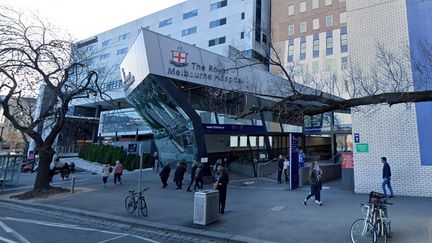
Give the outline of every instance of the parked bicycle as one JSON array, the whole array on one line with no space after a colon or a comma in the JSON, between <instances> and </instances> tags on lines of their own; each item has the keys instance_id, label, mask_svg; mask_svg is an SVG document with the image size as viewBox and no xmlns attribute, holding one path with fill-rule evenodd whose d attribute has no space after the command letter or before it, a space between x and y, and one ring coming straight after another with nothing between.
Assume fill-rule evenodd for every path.
<instances>
[{"instance_id":1,"label":"parked bicycle","mask_svg":"<svg viewBox=\"0 0 432 243\"><path fill-rule=\"evenodd\" d=\"M353 243L362 242L374 242L372 243L380 242L387 243L387 239L390 237L391 231L391 221L388 219L387 208L388 205L392 205L392 203L387 202L387 198L385 198L383 194L372 191L369 195L369 200L367 204L361 204L361 208L363 213L365 214L365 218L356 220L352 225L350 231L351 239Z\"/></svg>"},{"instance_id":2,"label":"parked bicycle","mask_svg":"<svg viewBox=\"0 0 432 243\"><path fill-rule=\"evenodd\" d=\"M145 192L151 188L146 188L139 192L138 192L134 190L129 190L130 195L126 196L125 201L125 205L126 211L130 214L134 213L136 211L135 210L139 209L141 213L144 217L147 217L148 213L148 209L145 198L144 194L144 190Z\"/></svg>"}]
</instances>

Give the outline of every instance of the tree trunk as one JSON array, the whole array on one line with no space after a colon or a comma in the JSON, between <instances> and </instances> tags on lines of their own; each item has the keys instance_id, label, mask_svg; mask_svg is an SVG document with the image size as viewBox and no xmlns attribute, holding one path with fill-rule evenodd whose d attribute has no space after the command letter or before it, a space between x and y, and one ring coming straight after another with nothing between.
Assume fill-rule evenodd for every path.
<instances>
[{"instance_id":1,"label":"tree trunk","mask_svg":"<svg viewBox=\"0 0 432 243\"><path fill-rule=\"evenodd\" d=\"M49 183L50 173L50 165L54 154L54 150L52 148L46 149L38 149L37 147L36 151L39 151L39 161L38 170L33 190L35 193L44 191L49 189L50 187Z\"/></svg>"}]
</instances>

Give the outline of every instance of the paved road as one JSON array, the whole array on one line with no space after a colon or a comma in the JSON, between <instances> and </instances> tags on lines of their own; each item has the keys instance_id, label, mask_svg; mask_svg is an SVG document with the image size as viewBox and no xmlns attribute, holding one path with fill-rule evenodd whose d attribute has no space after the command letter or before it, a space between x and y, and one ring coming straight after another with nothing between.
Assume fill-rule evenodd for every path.
<instances>
[{"instance_id":1,"label":"paved road","mask_svg":"<svg viewBox=\"0 0 432 243\"><path fill-rule=\"evenodd\" d=\"M186 238L178 241L192 241L197 238L201 239L233 239L238 236L248 237L238 241L251 242L255 239L279 242L321 242L344 243L349 242L349 229L352 222L357 218L362 217L359 205L367 200L367 195L357 194L339 189L337 184L329 183L325 185L323 193L324 207L318 207L311 201L306 207L301 203L308 191L307 187L290 192L285 184L277 185L273 180L249 178L237 178L233 175L229 183L227 205L225 215L221 215L219 222L207 226L193 225L193 210L194 194L183 190L176 190L171 177L169 188L162 189L157 173L148 170L143 177L143 185L152 187L146 194L149 207L149 216L145 218L126 214L123 204L128 189L137 187L138 178L136 172L125 173L123 185L114 185L111 176L107 185L103 187L100 175L94 175L90 173L76 174L78 190L76 194L72 194L51 197L47 199L34 201L35 203L85 211L89 215L96 213L104 215L108 225L103 225L95 228L102 230L113 229L108 223L117 224L117 217L125 229L117 232L132 234L151 239L166 242L163 236ZM394 205L388 210L392 223L393 238L391 243L403 243L407 242L426 243L431 243L430 229L432 214L432 198L400 197L396 196ZM131 227L150 230L141 235L127 229ZM92 223L93 218L85 218L91 223L85 225L92 229L101 222ZM55 177L55 183L66 183L62 186L67 186L70 181L63 182ZM64 222L64 223L82 225L80 221ZM8 195L0 193L0 197L5 199ZM196 232L197 234L182 234L185 232ZM156 235L151 237L154 230Z\"/></svg>"},{"instance_id":2,"label":"paved road","mask_svg":"<svg viewBox=\"0 0 432 243\"><path fill-rule=\"evenodd\" d=\"M209 242L203 237L192 236L153 230L135 225L109 221L70 212L62 212L55 209L43 208L36 207L32 208L5 202L0 202L0 242L20 242L24 243L31 242L37 243L54 242L100 242L167 242Z\"/></svg>"}]
</instances>

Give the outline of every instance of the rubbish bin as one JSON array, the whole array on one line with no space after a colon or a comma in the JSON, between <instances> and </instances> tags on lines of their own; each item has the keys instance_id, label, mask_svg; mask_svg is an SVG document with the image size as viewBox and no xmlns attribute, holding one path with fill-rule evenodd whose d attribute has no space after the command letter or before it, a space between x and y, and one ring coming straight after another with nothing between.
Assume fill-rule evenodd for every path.
<instances>
[{"instance_id":1,"label":"rubbish bin","mask_svg":"<svg viewBox=\"0 0 432 243\"><path fill-rule=\"evenodd\" d=\"M195 192L194 201L194 218L193 220L194 224L207 225L216 221L218 221L219 217L219 192L215 190L202 190L204 191Z\"/></svg>"}]
</instances>

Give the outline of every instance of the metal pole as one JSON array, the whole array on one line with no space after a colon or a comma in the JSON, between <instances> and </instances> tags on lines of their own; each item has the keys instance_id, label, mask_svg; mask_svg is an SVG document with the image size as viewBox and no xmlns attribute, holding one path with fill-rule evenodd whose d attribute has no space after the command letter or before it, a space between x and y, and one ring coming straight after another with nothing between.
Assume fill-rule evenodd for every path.
<instances>
[{"instance_id":1,"label":"metal pole","mask_svg":"<svg viewBox=\"0 0 432 243\"><path fill-rule=\"evenodd\" d=\"M293 190L293 185L292 168L293 168L292 165L292 160L293 162L292 155L292 142L293 138L292 140L293 135L291 132L289 135L289 153L290 157L289 164L289 186L290 190Z\"/></svg>"},{"instance_id":2,"label":"metal pole","mask_svg":"<svg viewBox=\"0 0 432 243\"><path fill-rule=\"evenodd\" d=\"M138 187L138 191L141 191L141 187L142 173L143 156L143 144L140 144L139 147L140 164L139 177Z\"/></svg>"},{"instance_id":3,"label":"metal pole","mask_svg":"<svg viewBox=\"0 0 432 243\"><path fill-rule=\"evenodd\" d=\"M139 177L138 188L138 192L141 192L141 188L142 174L143 155L143 144L139 144L139 148L140 164ZM137 214L139 217L139 210L137 210ZM139 204L139 201L138 202Z\"/></svg>"},{"instance_id":4,"label":"metal pole","mask_svg":"<svg viewBox=\"0 0 432 243\"><path fill-rule=\"evenodd\" d=\"M72 177L71 184L71 186L70 193L74 193L75 181L75 177Z\"/></svg>"},{"instance_id":5,"label":"metal pole","mask_svg":"<svg viewBox=\"0 0 432 243\"><path fill-rule=\"evenodd\" d=\"M2 175L3 172L4 174L4 168L6 157L5 155L4 157L2 156L0 157L0 161L2 164L0 165L2 165L0 169L0 178ZM3 179L1 187L1 191L3 191L5 182L5 180Z\"/></svg>"}]
</instances>

